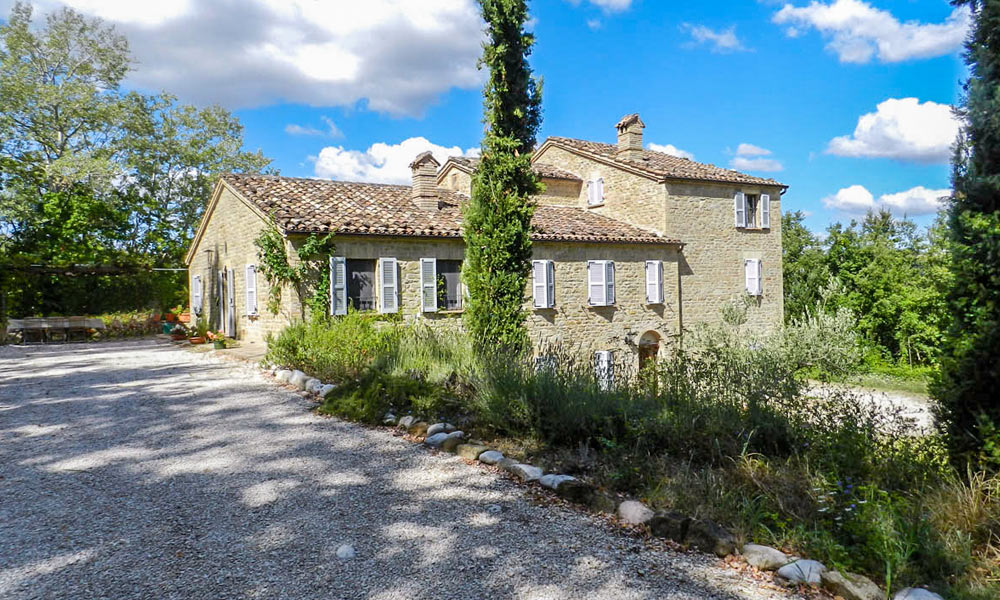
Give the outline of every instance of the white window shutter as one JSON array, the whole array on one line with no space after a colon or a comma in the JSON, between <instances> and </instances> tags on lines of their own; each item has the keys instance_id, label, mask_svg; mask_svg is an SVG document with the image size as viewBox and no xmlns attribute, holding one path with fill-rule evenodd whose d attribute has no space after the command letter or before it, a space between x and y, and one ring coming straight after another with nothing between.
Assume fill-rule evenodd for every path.
<instances>
[{"instance_id":1,"label":"white window shutter","mask_svg":"<svg viewBox=\"0 0 1000 600\"><path fill-rule=\"evenodd\" d=\"M436 258L420 258L421 288L421 303L423 312L437 312L437 285L436 262Z\"/></svg>"},{"instance_id":2,"label":"white window shutter","mask_svg":"<svg viewBox=\"0 0 1000 600\"><path fill-rule=\"evenodd\" d=\"M646 261L646 295L648 304L659 304L663 302L662 267L662 261L654 260L650 261Z\"/></svg>"},{"instance_id":3,"label":"white window shutter","mask_svg":"<svg viewBox=\"0 0 1000 600\"><path fill-rule=\"evenodd\" d=\"M607 290L605 299L607 305L614 305L616 300L615 289L615 263L612 261L605 261L606 279L606 286Z\"/></svg>"},{"instance_id":4,"label":"white window shutter","mask_svg":"<svg viewBox=\"0 0 1000 600\"><path fill-rule=\"evenodd\" d=\"M613 356L611 351L604 350L595 352L594 357L595 376L600 390L608 390L612 387L614 379L613 366Z\"/></svg>"},{"instance_id":5,"label":"white window shutter","mask_svg":"<svg viewBox=\"0 0 1000 600\"><path fill-rule=\"evenodd\" d=\"M532 263L532 295L534 308L543 308L547 307L546 298L546 291L547 287L545 279L546 271L545 261L535 259Z\"/></svg>"},{"instance_id":6,"label":"white window shutter","mask_svg":"<svg viewBox=\"0 0 1000 600\"><path fill-rule=\"evenodd\" d=\"M347 315L347 284L346 261L345 257L339 256L330 256L330 315Z\"/></svg>"},{"instance_id":7,"label":"white window shutter","mask_svg":"<svg viewBox=\"0 0 1000 600\"><path fill-rule=\"evenodd\" d=\"M555 285L554 280L554 262L550 260L546 262L546 305L549 309L555 306L555 298L554 289Z\"/></svg>"},{"instance_id":8,"label":"white window shutter","mask_svg":"<svg viewBox=\"0 0 1000 600\"><path fill-rule=\"evenodd\" d=\"M762 261L758 259L759 260L755 260L756 268L756 295L761 297L762 293Z\"/></svg>"},{"instance_id":9,"label":"white window shutter","mask_svg":"<svg viewBox=\"0 0 1000 600\"><path fill-rule=\"evenodd\" d=\"M745 269L746 291L749 295L758 296L761 294L760 281L761 268L759 259L745 259Z\"/></svg>"},{"instance_id":10,"label":"white window shutter","mask_svg":"<svg viewBox=\"0 0 1000 600\"><path fill-rule=\"evenodd\" d=\"M398 268L396 258L379 258L380 268L380 313L393 313L398 312L398 279L397 274Z\"/></svg>"},{"instance_id":11,"label":"white window shutter","mask_svg":"<svg viewBox=\"0 0 1000 600\"><path fill-rule=\"evenodd\" d=\"M203 297L202 284L202 279L200 275L195 275L192 279L192 308L196 314L201 314L202 310Z\"/></svg>"},{"instance_id":12,"label":"white window shutter","mask_svg":"<svg viewBox=\"0 0 1000 600\"><path fill-rule=\"evenodd\" d=\"M258 311L257 306L256 275L256 268L254 264L250 264L245 266L245 285L246 307L246 313L249 315L256 315Z\"/></svg>"},{"instance_id":13,"label":"white window shutter","mask_svg":"<svg viewBox=\"0 0 1000 600\"><path fill-rule=\"evenodd\" d=\"M770 197L767 193L760 196L761 210L761 228L770 228Z\"/></svg>"},{"instance_id":14,"label":"white window shutter","mask_svg":"<svg viewBox=\"0 0 1000 600\"><path fill-rule=\"evenodd\" d=\"M734 199L735 226L738 228L746 228L746 198L744 192L737 192Z\"/></svg>"},{"instance_id":15,"label":"white window shutter","mask_svg":"<svg viewBox=\"0 0 1000 600\"><path fill-rule=\"evenodd\" d=\"M604 179L599 177L596 181L596 189L597 187L596 196L596 204L600 204L604 202Z\"/></svg>"},{"instance_id":16,"label":"white window shutter","mask_svg":"<svg viewBox=\"0 0 1000 600\"><path fill-rule=\"evenodd\" d=\"M588 300L590 305L597 306L602 306L606 304L606 273L604 261L588 261Z\"/></svg>"}]
</instances>

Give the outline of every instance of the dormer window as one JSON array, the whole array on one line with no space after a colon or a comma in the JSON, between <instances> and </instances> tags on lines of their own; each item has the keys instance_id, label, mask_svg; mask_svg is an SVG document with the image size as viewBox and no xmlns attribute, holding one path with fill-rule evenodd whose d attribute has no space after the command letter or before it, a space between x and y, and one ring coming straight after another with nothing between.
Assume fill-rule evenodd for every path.
<instances>
[{"instance_id":1,"label":"dormer window","mask_svg":"<svg viewBox=\"0 0 1000 600\"><path fill-rule=\"evenodd\" d=\"M604 182L602 177L596 177L588 181L588 206L597 206L604 203Z\"/></svg>"}]
</instances>

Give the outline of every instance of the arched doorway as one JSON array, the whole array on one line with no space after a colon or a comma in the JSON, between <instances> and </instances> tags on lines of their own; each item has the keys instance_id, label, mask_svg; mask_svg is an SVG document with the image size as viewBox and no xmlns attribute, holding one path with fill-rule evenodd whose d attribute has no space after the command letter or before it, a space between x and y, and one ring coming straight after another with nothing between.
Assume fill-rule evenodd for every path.
<instances>
[{"instance_id":1,"label":"arched doorway","mask_svg":"<svg viewBox=\"0 0 1000 600\"><path fill-rule=\"evenodd\" d=\"M639 344L639 370L642 371L648 366L655 363L659 352L661 337L656 331L647 331L640 337Z\"/></svg>"}]
</instances>

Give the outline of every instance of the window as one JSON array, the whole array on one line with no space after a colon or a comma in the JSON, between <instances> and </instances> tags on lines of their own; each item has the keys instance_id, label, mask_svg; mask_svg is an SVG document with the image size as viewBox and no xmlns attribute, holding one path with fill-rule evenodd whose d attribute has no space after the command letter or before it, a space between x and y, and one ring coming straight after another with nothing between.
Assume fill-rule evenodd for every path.
<instances>
[{"instance_id":1,"label":"window","mask_svg":"<svg viewBox=\"0 0 1000 600\"><path fill-rule=\"evenodd\" d=\"M202 311L203 297L202 277L199 275L194 275L192 278L192 307L195 313L196 314L200 315Z\"/></svg>"},{"instance_id":2,"label":"window","mask_svg":"<svg viewBox=\"0 0 1000 600\"><path fill-rule=\"evenodd\" d=\"M604 183L603 178L598 177L588 181L588 205L593 206L603 204L604 200Z\"/></svg>"},{"instance_id":3,"label":"window","mask_svg":"<svg viewBox=\"0 0 1000 600\"><path fill-rule=\"evenodd\" d=\"M462 308L461 285L461 271L462 261L458 260L437 260L437 280L438 306L446 310L459 310Z\"/></svg>"},{"instance_id":4,"label":"window","mask_svg":"<svg viewBox=\"0 0 1000 600\"><path fill-rule=\"evenodd\" d=\"M375 309L375 281L376 261L372 259L347 259L343 257L330 257L330 277L331 315L343 315L347 313L349 307L353 310L363 311Z\"/></svg>"},{"instance_id":5,"label":"window","mask_svg":"<svg viewBox=\"0 0 1000 600\"><path fill-rule=\"evenodd\" d=\"M550 260L534 260L532 263L532 274L533 308L554 308L554 263Z\"/></svg>"},{"instance_id":6,"label":"window","mask_svg":"<svg viewBox=\"0 0 1000 600\"><path fill-rule=\"evenodd\" d=\"M736 228L767 229L771 227L770 208L770 196L766 194L746 194L742 192L737 192L734 198L734 206L735 224Z\"/></svg>"},{"instance_id":7,"label":"window","mask_svg":"<svg viewBox=\"0 0 1000 600\"><path fill-rule=\"evenodd\" d=\"M604 350L595 352L594 357L594 367L595 377L599 388L604 391L610 390L614 383L614 373L613 352Z\"/></svg>"},{"instance_id":8,"label":"window","mask_svg":"<svg viewBox=\"0 0 1000 600\"><path fill-rule=\"evenodd\" d=\"M256 283L257 282L255 265L251 264L245 266L245 304L246 314L252 316L258 314Z\"/></svg>"},{"instance_id":9,"label":"window","mask_svg":"<svg viewBox=\"0 0 1000 600\"><path fill-rule=\"evenodd\" d=\"M648 304L660 304L664 303L663 274L662 261L656 260L651 260L645 262L646 280L646 299Z\"/></svg>"},{"instance_id":10,"label":"window","mask_svg":"<svg viewBox=\"0 0 1000 600\"><path fill-rule=\"evenodd\" d=\"M461 283L461 260L440 260L433 258L421 258L420 263L421 289L421 304L423 312L434 312L438 310L460 310L462 306Z\"/></svg>"},{"instance_id":11,"label":"window","mask_svg":"<svg viewBox=\"0 0 1000 600\"><path fill-rule=\"evenodd\" d=\"M590 260L588 264L588 301L591 306L608 306L615 304L614 262L605 260Z\"/></svg>"},{"instance_id":12,"label":"window","mask_svg":"<svg viewBox=\"0 0 1000 600\"><path fill-rule=\"evenodd\" d=\"M746 204L746 228L757 228L757 219L758 197L756 194L745 194Z\"/></svg>"},{"instance_id":13,"label":"window","mask_svg":"<svg viewBox=\"0 0 1000 600\"><path fill-rule=\"evenodd\" d=\"M393 313L398 312L398 264L396 258L383 257L379 259L379 310L383 313Z\"/></svg>"},{"instance_id":14,"label":"window","mask_svg":"<svg viewBox=\"0 0 1000 600\"><path fill-rule=\"evenodd\" d=\"M747 259L744 261L745 273L745 282L747 295L755 296L762 296L761 273L761 260L757 259Z\"/></svg>"},{"instance_id":15,"label":"window","mask_svg":"<svg viewBox=\"0 0 1000 600\"><path fill-rule=\"evenodd\" d=\"M376 267L374 259L347 259L345 264L346 270L346 282L347 286L346 295L350 309L358 311L367 311L375 309L375 273Z\"/></svg>"}]
</instances>

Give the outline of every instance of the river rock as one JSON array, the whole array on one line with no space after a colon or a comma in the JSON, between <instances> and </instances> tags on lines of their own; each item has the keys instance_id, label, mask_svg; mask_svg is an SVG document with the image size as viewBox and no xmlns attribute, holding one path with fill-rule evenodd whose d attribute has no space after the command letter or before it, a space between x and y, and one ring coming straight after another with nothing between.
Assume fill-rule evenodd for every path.
<instances>
[{"instance_id":1,"label":"river rock","mask_svg":"<svg viewBox=\"0 0 1000 600\"><path fill-rule=\"evenodd\" d=\"M401 417L398 421L398 426L404 429L408 429L413 423L417 421L417 418L413 416L407 415L408 416Z\"/></svg>"},{"instance_id":2,"label":"river rock","mask_svg":"<svg viewBox=\"0 0 1000 600\"><path fill-rule=\"evenodd\" d=\"M778 576L795 583L803 583L816 586L820 585L822 581L822 573L828 569L821 563L815 560L799 559L780 568L777 572Z\"/></svg>"},{"instance_id":3,"label":"river rock","mask_svg":"<svg viewBox=\"0 0 1000 600\"><path fill-rule=\"evenodd\" d=\"M429 436L424 440L424 444L428 446L437 448L441 446L448 438L448 434L442 432Z\"/></svg>"},{"instance_id":4,"label":"river rock","mask_svg":"<svg viewBox=\"0 0 1000 600\"><path fill-rule=\"evenodd\" d=\"M324 384L319 388L318 393L320 397L324 399L332 393L336 387L334 384Z\"/></svg>"},{"instance_id":5,"label":"river rock","mask_svg":"<svg viewBox=\"0 0 1000 600\"><path fill-rule=\"evenodd\" d=\"M455 432L445 434L447 437L441 445L442 449L448 452L454 452L458 445L460 445L463 439L464 434L460 430Z\"/></svg>"},{"instance_id":6,"label":"river rock","mask_svg":"<svg viewBox=\"0 0 1000 600\"><path fill-rule=\"evenodd\" d=\"M288 382L288 381L292 374L292 371L285 369L280 369L275 372L275 380L282 382Z\"/></svg>"},{"instance_id":7,"label":"river rock","mask_svg":"<svg viewBox=\"0 0 1000 600\"><path fill-rule=\"evenodd\" d=\"M684 542L703 552L712 553L721 558L735 553L736 549L735 538L727 529L708 519L696 519L689 522Z\"/></svg>"},{"instance_id":8,"label":"river rock","mask_svg":"<svg viewBox=\"0 0 1000 600\"><path fill-rule=\"evenodd\" d=\"M447 424L443 423L434 423L428 427L427 434L429 437L438 433L448 433L447 428Z\"/></svg>"},{"instance_id":9,"label":"river rock","mask_svg":"<svg viewBox=\"0 0 1000 600\"><path fill-rule=\"evenodd\" d=\"M530 482L538 480L543 475L543 471L539 468L529 464L521 463L516 463L507 466L506 469L508 471L524 482Z\"/></svg>"},{"instance_id":10,"label":"river rock","mask_svg":"<svg viewBox=\"0 0 1000 600\"><path fill-rule=\"evenodd\" d=\"M419 421L414 423L408 427L407 432L411 435L415 437L423 437L427 435L427 428L429 427L428 423L423 421Z\"/></svg>"},{"instance_id":11,"label":"river rock","mask_svg":"<svg viewBox=\"0 0 1000 600\"><path fill-rule=\"evenodd\" d=\"M921 588L904 588L898 592L893 598L893 600L943 600L942 596L928 590Z\"/></svg>"},{"instance_id":12,"label":"river rock","mask_svg":"<svg viewBox=\"0 0 1000 600\"><path fill-rule=\"evenodd\" d=\"M300 370L293 370L288 380L289 384L304 390L307 382L309 378L305 373Z\"/></svg>"},{"instance_id":13,"label":"river rock","mask_svg":"<svg viewBox=\"0 0 1000 600\"><path fill-rule=\"evenodd\" d=\"M488 450L481 453L478 457L479 461L485 464L492 465L496 465L505 458L501 452L494 450Z\"/></svg>"},{"instance_id":14,"label":"river rock","mask_svg":"<svg viewBox=\"0 0 1000 600\"><path fill-rule=\"evenodd\" d=\"M742 554L747 563L761 570L772 571L780 568L790 562L789 557L784 553L774 548L762 545L752 544L745 544L742 549Z\"/></svg>"},{"instance_id":15,"label":"river rock","mask_svg":"<svg viewBox=\"0 0 1000 600\"><path fill-rule=\"evenodd\" d=\"M674 511L657 511L651 519L647 523L653 535L659 537L673 540L679 543L683 543L686 537L692 519L685 514Z\"/></svg>"},{"instance_id":16,"label":"river rock","mask_svg":"<svg viewBox=\"0 0 1000 600\"><path fill-rule=\"evenodd\" d=\"M649 508L640 502L632 500L628 500L621 503L618 507L618 516L621 521L627 524L636 525L646 523L654 516L654 512Z\"/></svg>"},{"instance_id":17,"label":"river rock","mask_svg":"<svg viewBox=\"0 0 1000 600\"><path fill-rule=\"evenodd\" d=\"M845 572L843 573L837 571L829 570L821 573L822 586L830 592L847 600L879 600L886 597L877 584L862 575Z\"/></svg>"},{"instance_id":18,"label":"river rock","mask_svg":"<svg viewBox=\"0 0 1000 600\"><path fill-rule=\"evenodd\" d=\"M539 484L544 487L548 488L555 491L562 482L574 480L576 479L570 475L553 474L552 473L539 477Z\"/></svg>"},{"instance_id":19,"label":"river rock","mask_svg":"<svg viewBox=\"0 0 1000 600\"><path fill-rule=\"evenodd\" d=\"M470 460L474 460L478 459L480 455L489 450L485 445L468 443L467 443L457 445L455 451L458 456Z\"/></svg>"}]
</instances>

